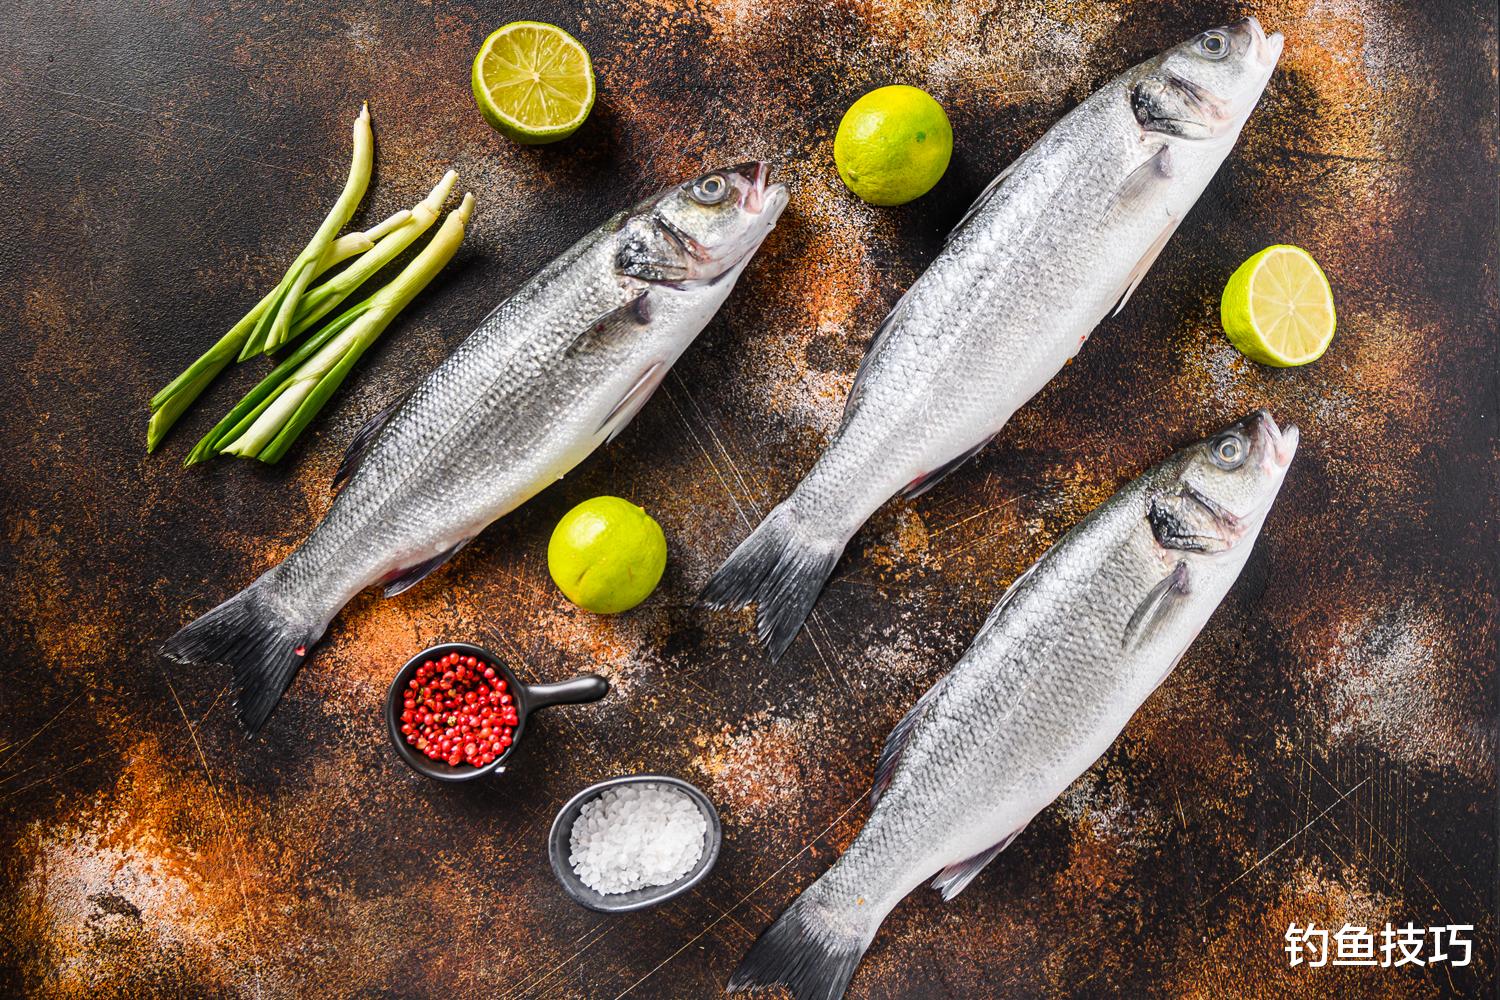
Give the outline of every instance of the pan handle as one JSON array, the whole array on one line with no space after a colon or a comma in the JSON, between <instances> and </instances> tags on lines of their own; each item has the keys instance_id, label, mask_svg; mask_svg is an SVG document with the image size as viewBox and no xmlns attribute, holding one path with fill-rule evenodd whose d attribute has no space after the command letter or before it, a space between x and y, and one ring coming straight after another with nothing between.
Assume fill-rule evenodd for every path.
<instances>
[{"instance_id":1,"label":"pan handle","mask_svg":"<svg viewBox=\"0 0 1500 1000\"><path fill-rule=\"evenodd\" d=\"M586 674L569 680L550 684L526 685L526 696L528 712L560 704L573 704L593 702L602 699L609 691L609 683L605 678L596 674Z\"/></svg>"}]
</instances>

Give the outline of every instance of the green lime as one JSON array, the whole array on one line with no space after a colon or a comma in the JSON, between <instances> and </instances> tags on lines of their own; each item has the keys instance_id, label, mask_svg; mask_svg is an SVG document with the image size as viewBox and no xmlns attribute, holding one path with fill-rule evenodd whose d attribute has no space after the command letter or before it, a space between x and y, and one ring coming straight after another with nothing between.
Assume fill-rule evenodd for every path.
<instances>
[{"instance_id":1,"label":"green lime","mask_svg":"<svg viewBox=\"0 0 1500 1000\"><path fill-rule=\"evenodd\" d=\"M531 21L513 21L487 36L472 64L471 85L480 110L490 125L511 139L524 144L546 144L572 135L588 116L595 100L595 81L589 53L574 37L555 25Z\"/></svg>"},{"instance_id":2,"label":"green lime","mask_svg":"<svg viewBox=\"0 0 1500 1000\"><path fill-rule=\"evenodd\" d=\"M1230 342L1251 360L1275 367L1294 367L1314 361L1326 351L1335 333L1336 317L1331 287L1323 271L1307 251L1291 245L1275 245L1260 251L1242 264L1228 281L1221 299L1221 321Z\"/></svg>"},{"instance_id":3,"label":"green lime","mask_svg":"<svg viewBox=\"0 0 1500 1000\"><path fill-rule=\"evenodd\" d=\"M554 582L570 601L587 610L604 614L623 612L645 600L657 586L664 571L668 551L661 526L642 509L619 497L601 496L583 502L567 513L555 528L548 545L548 568Z\"/></svg>"},{"instance_id":4,"label":"green lime","mask_svg":"<svg viewBox=\"0 0 1500 1000\"><path fill-rule=\"evenodd\" d=\"M858 99L843 116L834 139L834 159L841 178L851 191L868 203L884 206L904 204L926 194L941 178L949 165L953 148L953 131L942 106L927 93L915 87L896 85L875 89Z\"/></svg>"}]
</instances>

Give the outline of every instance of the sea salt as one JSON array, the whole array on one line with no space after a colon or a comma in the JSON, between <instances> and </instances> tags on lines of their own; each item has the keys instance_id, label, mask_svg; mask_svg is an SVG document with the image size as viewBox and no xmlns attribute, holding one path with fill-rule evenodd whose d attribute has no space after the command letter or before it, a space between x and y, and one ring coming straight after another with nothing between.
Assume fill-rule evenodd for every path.
<instances>
[{"instance_id":1,"label":"sea salt","mask_svg":"<svg viewBox=\"0 0 1500 1000\"><path fill-rule=\"evenodd\" d=\"M672 883L688 873L703 855L707 823L699 807L688 795L669 785L639 783L613 786L583 805L570 833L570 863L574 872L590 888L602 894L613 894Z\"/></svg>"}]
</instances>

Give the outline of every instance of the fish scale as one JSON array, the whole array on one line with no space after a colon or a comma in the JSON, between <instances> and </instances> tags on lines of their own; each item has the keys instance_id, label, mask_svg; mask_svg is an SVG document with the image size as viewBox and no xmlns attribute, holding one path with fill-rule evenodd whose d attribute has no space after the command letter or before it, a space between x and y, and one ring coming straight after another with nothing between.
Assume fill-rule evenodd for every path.
<instances>
[{"instance_id":1,"label":"fish scale","mask_svg":"<svg viewBox=\"0 0 1500 1000\"><path fill-rule=\"evenodd\" d=\"M327 514L299 548L246 589L178 632L163 647L164 654L185 662L223 661L232 667L238 718L252 732L264 723L310 650L336 614L365 587L382 583L391 597L433 572L487 526L563 476L631 420L668 369L714 316L787 204L785 187L768 183L769 165L755 161L716 171L667 190L616 216L572 246L488 315L475 331L401 401L358 433L337 478L344 483Z\"/></svg>"},{"instance_id":2,"label":"fish scale","mask_svg":"<svg viewBox=\"0 0 1500 1000\"><path fill-rule=\"evenodd\" d=\"M1076 353L1112 307L1122 306L1231 150L1272 71L1281 47L1280 35L1267 37L1251 19L1216 31L1229 40L1223 57L1210 59L1196 48L1209 33L1169 50L1106 84L1053 126L987 188L951 234L943 250L891 311L876 333L850 391L843 421L815 463L791 493L731 555L704 590L710 606L736 608L757 604L757 632L777 659L796 636L849 540L874 512L896 494L920 494L982 448Z\"/></svg>"},{"instance_id":3,"label":"fish scale","mask_svg":"<svg viewBox=\"0 0 1500 1000\"><path fill-rule=\"evenodd\" d=\"M1104 753L1143 702L1170 673L1241 572L1293 457L1300 437L1293 426L1283 432L1267 412L1259 411L1212 437L1181 450L1135 479L1064 535L1008 589L962 658L914 706L890 734L877 765L870 816L848 849L759 938L729 983L731 990L786 984L799 1000L826 1000L841 995L885 916L905 896L929 878L946 899L956 895L1044 809Z\"/></svg>"}]
</instances>

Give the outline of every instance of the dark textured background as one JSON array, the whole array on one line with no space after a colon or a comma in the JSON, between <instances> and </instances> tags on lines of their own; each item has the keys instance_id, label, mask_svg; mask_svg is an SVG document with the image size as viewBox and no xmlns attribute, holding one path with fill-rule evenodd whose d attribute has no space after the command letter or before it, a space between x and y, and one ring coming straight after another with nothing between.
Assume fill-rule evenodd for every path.
<instances>
[{"instance_id":1,"label":"dark textured background","mask_svg":"<svg viewBox=\"0 0 1500 1000\"><path fill-rule=\"evenodd\" d=\"M730 547L793 484L831 430L868 335L984 182L1096 85L1152 52L1249 10L1231 2L940 3L707 0L557 3L0 3L0 186L7 223L0 247L3 674L0 692L0 995L683 997L713 996L756 932L854 836L883 734L955 659L1007 583L1088 509L1170 448L1260 404L1304 427L1303 447L1248 570L1188 656L1106 756L954 903L919 891L888 920L855 980L856 997L1489 995L1496 984L1496 15L1491 3L1277 0L1253 11L1288 38L1283 62L1237 149L1126 310L973 463L916 503L890 505L856 538L806 633L775 668L751 644L746 617L701 612L692 598ZM355 427L438 359L523 278L616 208L705 166L753 156L776 159L794 192L790 210L732 298L623 438L475 543L445 572L397 600L356 599L259 739L232 725L223 673L159 663L152 646L288 552L327 507L332 469ZM273 283L332 200L346 171L348 122L364 97L375 115L378 175L359 220L411 204L452 163L480 205L456 263L391 330L283 467L179 467L185 450L253 380L258 363L225 375L154 458L144 456L145 401ZM513 773L485 787L442 788L413 776L391 754L378 720L382 688L408 653L443 638L489 644L534 680L599 669L616 685L606 702L537 717ZM717 871L693 894L647 913L607 919L570 904L545 868L544 835L556 806L586 782L648 768L694 779L721 805L727 840ZM493 135L473 109L467 66L485 33L516 16L552 20L576 32L596 57L600 102L578 137L550 148L522 149ZM924 86L948 107L958 138L953 168L932 194L900 210L864 207L835 178L829 141L843 108L866 89L893 81ZM1334 280L1341 330L1327 356L1305 370L1271 371L1241 359L1217 329L1217 294L1236 264L1266 243L1309 247ZM603 491L632 497L663 523L674 555L662 590L637 612L606 620L574 610L547 581L544 542L566 508ZM1287 969L1281 933L1289 923L1476 923L1473 969Z\"/></svg>"}]
</instances>

